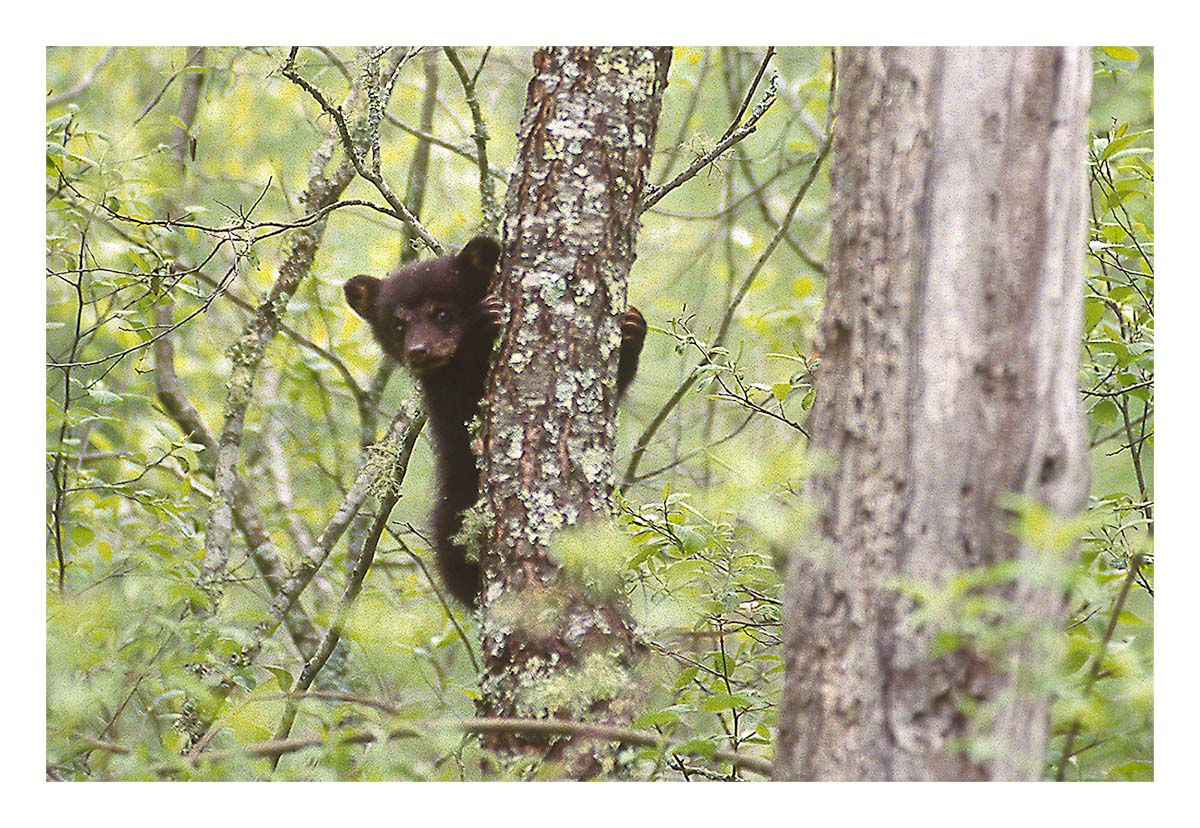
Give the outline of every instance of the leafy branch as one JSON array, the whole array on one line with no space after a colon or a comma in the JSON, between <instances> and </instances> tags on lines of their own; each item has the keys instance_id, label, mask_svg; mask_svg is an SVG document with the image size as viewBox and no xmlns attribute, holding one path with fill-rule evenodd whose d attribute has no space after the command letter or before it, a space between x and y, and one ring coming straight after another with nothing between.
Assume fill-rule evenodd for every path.
<instances>
[{"instance_id":1,"label":"leafy branch","mask_svg":"<svg viewBox=\"0 0 1200 828\"><path fill-rule=\"evenodd\" d=\"M191 765L244 757L278 759L284 755L314 748L329 748L336 745L367 744L387 739L422 738L430 731L449 729L471 734L517 734L542 737L565 736L626 744L723 762L766 776L773 773L773 763L769 760L710 745L699 745L693 740L672 739L652 731L597 723L552 719L499 718L481 717L469 719L427 720L390 729L386 733L348 728L327 733L290 738L279 738L235 748L189 754L187 761ZM368 704L388 713L401 713L393 704L348 695L318 692L287 694L293 700L308 698ZM97 749L119 754L129 754L133 749L120 744L93 739L77 733L78 738Z\"/></svg>"},{"instance_id":2,"label":"leafy branch","mask_svg":"<svg viewBox=\"0 0 1200 828\"><path fill-rule=\"evenodd\" d=\"M708 350L722 347L736 312L758 275L777 247L814 181L832 145L832 132L830 128L820 149L810 165L808 173L793 198L788 210L776 231L732 297L723 314ZM655 436L670 414L696 382L711 368L711 363L702 359L662 406L638 438L623 475L619 489L623 495L637 478L637 470L642 458Z\"/></svg>"},{"instance_id":3,"label":"leafy branch","mask_svg":"<svg viewBox=\"0 0 1200 828\"><path fill-rule=\"evenodd\" d=\"M1090 666L1082 692L1086 696L1094 686L1100 675L1103 662L1131 588L1137 580L1144 558L1139 552L1129 562L1127 571L1114 605L1110 613L1108 623ZM1068 762L1075 755L1074 744L1082 724L1080 718L1074 718L1068 730L1056 776L1056 781L1064 781Z\"/></svg>"}]
</instances>

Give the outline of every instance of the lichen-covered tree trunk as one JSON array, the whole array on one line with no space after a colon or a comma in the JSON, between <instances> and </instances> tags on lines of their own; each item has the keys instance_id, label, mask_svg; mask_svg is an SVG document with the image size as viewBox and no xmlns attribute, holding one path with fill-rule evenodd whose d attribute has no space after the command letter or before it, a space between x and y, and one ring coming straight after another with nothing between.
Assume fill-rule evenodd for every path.
<instances>
[{"instance_id":1,"label":"lichen-covered tree trunk","mask_svg":"<svg viewBox=\"0 0 1200 828\"><path fill-rule=\"evenodd\" d=\"M832 170L832 233L818 398L811 422L812 444L831 464L814 488L820 507L815 543L789 560L784 612L787 667L777 746L777 779L903 780L1040 778L1048 733L1048 699L1032 685L1042 653L1039 634L1063 624L1062 582L1036 576L1061 550L1018 540L1009 494L1021 495L1061 516L1075 515L1085 502L1089 474L1078 386L1086 231L1086 120L1092 63L1087 48L852 49L843 52ZM1003 613L974 614L970 601L950 605L947 613L913 617L921 589L944 590L954 576L991 570L1000 582L976 595L1003 602ZM1017 561L1015 580L994 567ZM956 613L967 626L947 629Z\"/></svg>"},{"instance_id":2,"label":"lichen-covered tree trunk","mask_svg":"<svg viewBox=\"0 0 1200 828\"><path fill-rule=\"evenodd\" d=\"M627 721L631 632L618 600L598 598L563 576L547 550L555 530L610 513L616 406L617 350L622 339L618 320L626 308L626 279L634 259L638 201L648 172L671 53L670 48L552 48L537 50L519 138L518 161L508 187L500 291L509 313L489 391L490 406L483 437L483 499L493 520L484 557L483 626L484 681L480 712L487 716L575 718L614 723ZM601 770L603 745L499 733L486 742L499 756L545 757L554 763L548 773L570 777L589 776Z\"/></svg>"}]
</instances>

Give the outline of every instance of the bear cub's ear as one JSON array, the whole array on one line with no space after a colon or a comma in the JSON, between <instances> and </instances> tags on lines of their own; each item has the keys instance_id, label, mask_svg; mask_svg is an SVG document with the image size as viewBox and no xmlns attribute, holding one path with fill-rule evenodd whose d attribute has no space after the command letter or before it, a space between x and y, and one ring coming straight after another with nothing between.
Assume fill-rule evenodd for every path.
<instances>
[{"instance_id":1,"label":"bear cub's ear","mask_svg":"<svg viewBox=\"0 0 1200 828\"><path fill-rule=\"evenodd\" d=\"M358 315L368 321L372 321L377 298L382 284L382 280L366 275L356 275L345 283L343 287L347 302Z\"/></svg>"},{"instance_id":2,"label":"bear cub's ear","mask_svg":"<svg viewBox=\"0 0 1200 828\"><path fill-rule=\"evenodd\" d=\"M454 259L462 273L475 277L485 289L493 274L501 253L501 248L499 242L493 238L486 236L477 236L467 243Z\"/></svg>"}]
</instances>

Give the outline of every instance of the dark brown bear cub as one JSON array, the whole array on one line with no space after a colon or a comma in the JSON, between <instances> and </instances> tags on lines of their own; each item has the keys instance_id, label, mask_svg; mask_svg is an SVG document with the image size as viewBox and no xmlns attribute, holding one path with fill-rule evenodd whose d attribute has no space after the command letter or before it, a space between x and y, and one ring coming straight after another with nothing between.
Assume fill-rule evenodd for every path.
<instances>
[{"instance_id":1,"label":"dark brown bear cub","mask_svg":"<svg viewBox=\"0 0 1200 828\"><path fill-rule=\"evenodd\" d=\"M501 307L487 292L501 251L497 240L482 235L471 240L459 253L409 265L382 279L358 274L343 285L348 304L369 324L381 348L415 375L423 394L437 460L437 487L431 527L439 568L448 589L466 605L477 602L480 585L480 568L452 539L462 527L462 513L478 500L479 478L467 424L475 416L484 393L493 341L499 332ZM635 374L647 327L641 314L632 305L622 320L623 338L618 367L618 395L622 394Z\"/></svg>"}]
</instances>

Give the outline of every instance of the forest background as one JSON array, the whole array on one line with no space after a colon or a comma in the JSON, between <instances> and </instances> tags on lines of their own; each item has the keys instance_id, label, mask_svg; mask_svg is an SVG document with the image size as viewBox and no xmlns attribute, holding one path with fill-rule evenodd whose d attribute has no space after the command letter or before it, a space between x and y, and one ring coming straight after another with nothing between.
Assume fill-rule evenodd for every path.
<instances>
[{"instance_id":1,"label":"forest background","mask_svg":"<svg viewBox=\"0 0 1200 828\"><path fill-rule=\"evenodd\" d=\"M630 486L631 517L649 522L640 551L625 562L632 582L688 601L646 599L644 622L678 635L680 614L705 605L706 628L689 632L696 639L736 624L742 637L734 654L692 644L699 669L670 675L644 725L683 733L699 754L719 742L752 749L771 732L776 654L768 599L751 619L743 615L746 594L773 595L769 514L731 551L730 506L778 482L767 462L746 481L729 474L729 458L794 440L811 401L812 336L820 304L827 185L818 161L826 118L830 61L824 49L780 49L768 64L780 81L754 132L709 164L660 206L646 213L630 294L656 328L622 417L620 458L689 375L701 347L716 369L675 409L657 444L656 474ZM66 497L48 499L76 515L65 527L75 591L90 595L67 615L103 644L51 653L50 690L76 683L69 676L105 677L83 695L51 708L55 733L76 734L107 692L169 711L185 689L163 685L148 697L131 691L131 673L107 669L153 641L156 661L180 683L195 639L166 619L128 618L127 606L169 608L191 599L195 572L163 565L193 544L203 510L203 461L196 448L160 427L144 357L152 303L112 312L87 338L56 340L71 325L69 291L48 280L49 354L86 342L97 359L129 349L82 379L77 421L53 413L55 370L50 370L49 458L73 467ZM383 272L396 265L405 250L396 228L362 210L346 209L332 218L311 279L289 305L288 317L306 325L278 342L271 360L277 392L255 425L265 482L271 478L272 428L292 467L292 504L271 517L278 532L312 530L349 482L360 437L341 381L366 382L379 363L377 351L340 302L339 282L355 272ZM203 196L180 205L194 216L255 208L285 214L307 171L307 154L326 128L310 97L278 75L284 50L214 50L218 93L210 81L193 136ZM1096 445L1095 508L1108 511L1091 538L1094 598L1073 629L1103 638L1107 615L1095 611L1120 579L1109 565L1141 550L1144 507L1151 500L1152 452L1137 453L1153 430L1148 317L1136 294L1106 290L1087 317L1105 343L1092 363L1090 412ZM141 112L172 75L185 80L182 50L120 50L107 59L123 69L83 111L107 129L49 111L48 138L83 142L56 157L74 171L73 182L119 198L116 206L152 215L180 191L168 148L181 119L164 103ZM364 591L336 687L366 696L399 671L413 680L400 694L419 717L469 711L469 663L460 638L411 558L384 558L378 588ZM678 49L663 113L652 181L661 183L717 146L739 107L765 103L771 73L754 83L765 49ZM1092 120L1097 167L1126 160L1115 200L1099 187L1098 239L1103 240L1105 210L1135 212L1138 231L1153 231L1149 182L1151 51L1098 53ZM1149 755L1149 694L1152 615L1148 584L1124 608L1120 670L1112 693L1085 700L1090 721L1107 730L1084 766L1092 778L1139 778ZM434 146L426 175L426 224L451 247L461 243L479 223L479 172L471 158L472 113L449 66L443 61L435 122L453 148ZM223 355L240 324L237 304L214 303L176 338L177 369L206 420L219 422L227 367ZM503 170L511 158L511 134L528 74L528 52L503 49L490 52L475 88L485 97L493 169ZM330 751L320 760L333 774L435 775L446 765L402 746L364 768L346 752ZM89 751L110 775L136 774L171 749L169 726L131 754ZM66 87L105 59L104 49L51 51L50 88ZM234 258L240 285L265 287L278 241L268 236ZM153 267L136 244L109 228L90 243L126 274ZM424 85L416 60L393 96L397 122L420 125ZM396 182L407 180L419 137L398 124L382 160ZM427 498L417 486L429 455L418 450L397 518L419 529ZM738 310L727 354L712 352L711 336L744 275L759 268ZM252 740L278 712L257 698L234 717L238 742ZM777 252L758 263L803 180L818 172ZM303 64L307 75L335 82L350 53L339 49ZM231 647L256 611L251 589L242 611L209 645ZM1105 452L1131 412L1145 426L1125 452ZM51 524L48 578L53 641L59 543ZM388 384L379 411L391 411L407 391L402 374ZM51 254L67 259L71 235L57 233L50 215ZM199 287L176 311L183 317L209 296ZM432 750L441 757L465 750L457 735ZM118 274L87 289L118 293L124 286ZM401 664L381 645L408 636ZM705 773L665 758L660 773ZM64 421L88 436L77 443L61 441ZM179 244L213 247L202 232L185 233ZM464 48L460 60L474 72L483 51ZM347 712L312 713L317 729ZM246 690L270 695L270 679ZM737 566L706 553L737 554ZM1104 247L1094 248L1098 279ZM237 761L213 774L227 779ZM139 536L136 553L121 542Z\"/></svg>"}]
</instances>

